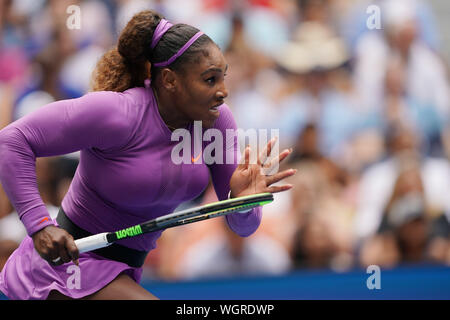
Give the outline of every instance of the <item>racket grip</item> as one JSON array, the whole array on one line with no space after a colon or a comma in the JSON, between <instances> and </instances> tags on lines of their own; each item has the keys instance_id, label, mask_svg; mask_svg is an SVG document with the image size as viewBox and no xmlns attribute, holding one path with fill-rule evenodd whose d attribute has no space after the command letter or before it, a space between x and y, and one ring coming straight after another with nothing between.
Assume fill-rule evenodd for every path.
<instances>
[{"instance_id":1,"label":"racket grip","mask_svg":"<svg viewBox=\"0 0 450 320\"><path fill-rule=\"evenodd\" d=\"M76 240L75 239L75 243L80 253L86 252L94 250L108 246L112 244L107 241L107 232L104 232L87 237Z\"/></svg>"}]
</instances>

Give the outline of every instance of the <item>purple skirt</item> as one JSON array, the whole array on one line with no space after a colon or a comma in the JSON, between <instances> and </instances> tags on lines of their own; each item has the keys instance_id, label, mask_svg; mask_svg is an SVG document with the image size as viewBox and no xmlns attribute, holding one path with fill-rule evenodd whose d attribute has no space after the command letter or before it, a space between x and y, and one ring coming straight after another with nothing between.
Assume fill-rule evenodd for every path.
<instances>
[{"instance_id":1,"label":"purple skirt","mask_svg":"<svg viewBox=\"0 0 450 320\"><path fill-rule=\"evenodd\" d=\"M64 295L76 299L87 296L96 292L104 287L122 273L129 275L132 279L139 283L142 275L142 268L133 268L124 263L106 259L91 252L84 253L80 254L78 267L72 262L57 266L53 266L43 259L40 256L34 248L33 240L27 236L9 258L0 274L0 291L5 294L8 298L14 300L18 299L23 300L46 299L52 290L58 291Z\"/></svg>"}]
</instances>

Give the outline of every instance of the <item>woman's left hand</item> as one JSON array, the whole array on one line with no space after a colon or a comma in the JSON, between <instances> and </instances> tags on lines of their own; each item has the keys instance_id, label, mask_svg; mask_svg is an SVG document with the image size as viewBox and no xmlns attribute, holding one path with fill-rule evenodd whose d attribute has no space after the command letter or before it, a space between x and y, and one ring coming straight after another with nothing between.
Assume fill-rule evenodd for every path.
<instances>
[{"instance_id":1,"label":"woman's left hand","mask_svg":"<svg viewBox=\"0 0 450 320\"><path fill-rule=\"evenodd\" d=\"M274 193L285 191L291 189L292 185L288 184L273 186L272 185L286 178L295 174L297 170L293 169L289 169L281 172L270 174L275 168L278 168L279 163L285 159L292 151L292 149L287 149L280 153L278 156L270 157L273 146L277 140L274 138L267 144L266 148L258 157L256 163L250 163L250 154L251 150L249 145L244 151L243 159L234 172L230 180L231 198L232 198L267 192Z\"/></svg>"}]
</instances>

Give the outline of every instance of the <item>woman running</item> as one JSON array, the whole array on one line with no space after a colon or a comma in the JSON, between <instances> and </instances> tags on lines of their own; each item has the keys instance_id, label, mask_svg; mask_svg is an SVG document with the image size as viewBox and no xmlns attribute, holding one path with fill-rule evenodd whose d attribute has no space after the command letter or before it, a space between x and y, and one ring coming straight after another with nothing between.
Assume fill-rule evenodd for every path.
<instances>
[{"instance_id":1,"label":"woman running","mask_svg":"<svg viewBox=\"0 0 450 320\"><path fill-rule=\"evenodd\" d=\"M174 211L180 203L199 197L208 184L210 174L219 200L264 192L279 192L291 189L291 185L271 185L295 174L295 170L286 170L267 177L260 171L266 157L263 153L256 164L250 164L250 148L245 148L243 161L239 161L237 137L223 142L223 154L234 152L234 164L206 164L199 161L200 154L192 154L192 163L175 164L171 157L173 149L179 142L171 139L173 130L184 128L193 135L194 121L201 121L203 129L216 128L226 137L227 129L237 130L230 108L223 102L227 95L224 80L227 65L219 48L208 36L191 26L183 24L173 25L155 11L143 11L132 18L122 32L116 48L106 53L99 62L94 73L94 91L79 98L54 102L29 115L14 122L0 132L0 181L26 228L28 235L10 257L0 275L0 291L11 299L157 299L139 284L144 261L148 252L154 248L161 231L121 241L106 248L80 254L73 240L97 233L124 228ZM51 219L38 192L35 170L35 158L69 153L80 150L80 162L68 192L63 201L56 221ZM261 220L261 207L242 213L237 213L226 216L229 227L240 236L250 236L258 227ZM285 150L276 157L277 162L285 159L292 150ZM267 146L268 154L274 144L273 139Z\"/></svg>"}]
</instances>

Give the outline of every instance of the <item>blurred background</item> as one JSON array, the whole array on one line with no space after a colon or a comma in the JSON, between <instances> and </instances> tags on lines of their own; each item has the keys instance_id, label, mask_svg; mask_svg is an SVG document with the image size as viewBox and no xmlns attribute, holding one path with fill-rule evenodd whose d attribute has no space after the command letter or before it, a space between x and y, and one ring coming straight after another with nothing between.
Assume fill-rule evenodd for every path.
<instances>
[{"instance_id":1,"label":"blurred background","mask_svg":"<svg viewBox=\"0 0 450 320\"><path fill-rule=\"evenodd\" d=\"M280 292L294 289L275 285L288 281L291 285L306 281L314 271L324 276L308 281L308 290L319 290L317 297L325 297L323 282L326 276L330 285L346 279L351 283L354 273L365 275L358 285L365 290L366 267L374 264L392 272L391 281L411 270L410 280L433 275L437 297L450 296L449 270L450 262L450 116L449 66L450 58L450 1L394 0L153 0L0 0L0 129L30 112L56 100L78 97L90 91L90 77L97 60L106 50L115 45L119 33L133 14L146 9L153 9L162 13L171 21L192 24L207 33L221 48L229 64L226 81L229 89L228 103L240 129L279 129L280 148L293 147L294 151L285 165L300 170L290 182L295 185L291 191L275 195L275 202L265 207L262 224L255 234L247 238L241 238L229 231L222 218L166 230L149 256L144 267L144 282L149 290L163 298L173 297L189 284L201 283L203 295L219 283L249 284L248 297L258 297L258 283L273 283L275 290L267 299L286 298ZM38 187L51 215L55 216L78 164L78 153L37 160ZM26 234L22 225L0 186L0 269ZM218 199L209 186L201 196L183 207L204 204ZM81 9L80 29L69 28L72 11L66 11L72 4ZM205 298L214 298L215 289ZM185 287L169 287L182 282Z\"/></svg>"}]
</instances>

